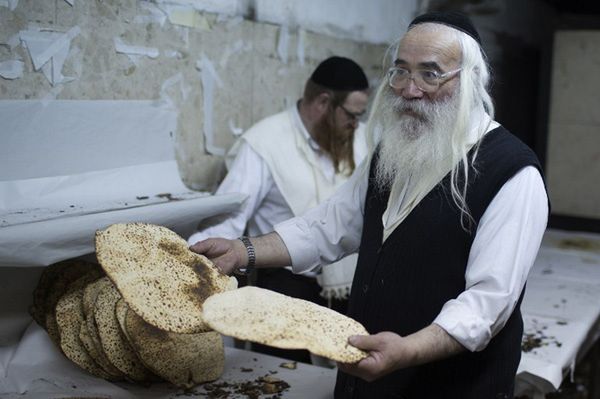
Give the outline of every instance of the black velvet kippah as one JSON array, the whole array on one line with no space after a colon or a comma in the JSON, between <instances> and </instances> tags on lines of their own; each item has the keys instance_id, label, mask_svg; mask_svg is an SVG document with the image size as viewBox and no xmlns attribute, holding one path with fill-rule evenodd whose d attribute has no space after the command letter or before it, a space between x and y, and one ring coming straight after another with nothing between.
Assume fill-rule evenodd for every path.
<instances>
[{"instance_id":1,"label":"black velvet kippah","mask_svg":"<svg viewBox=\"0 0 600 399\"><path fill-rule=\"evenodd\" d=\"M311 76L312 81L331 90L348 91L361 91L368 89L368 80L362 68L356 63L350 59L337 56L333 56L320 63Z\"/></svg>"},{"instance_id":2,"label":"black velvet kippah","mask_svg":"<svg viewBox=\"0 0 600 399\"><path fill-rule=\"evenodd\" d=\"M469 17L465 14L455 11L450 11L446 12L431 12L423 14L417 17L410 23L409 27L422 23L437 23L446 25L459 30L467 34L477 41L481 46L481 39L475 27Z\"/></svg>"}]
</instances>

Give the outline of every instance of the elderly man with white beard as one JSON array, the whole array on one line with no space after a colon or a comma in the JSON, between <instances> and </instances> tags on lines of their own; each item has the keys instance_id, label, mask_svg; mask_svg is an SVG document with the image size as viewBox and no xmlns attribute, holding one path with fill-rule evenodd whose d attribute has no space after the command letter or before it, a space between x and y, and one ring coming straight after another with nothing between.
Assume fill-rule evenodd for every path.
<instances>
[{"instance_id":1,"label":"elderly man with white beard","mask_svg":"<svg viewBox=\"0 0 600 399\"><path fill-rule=\"evenodd\" d=\"M416 18L398 44L394 62L377 92L367 130L376 145L370 160L363 163L330 200L298 218L276 225L273 233L251 239L251 248L236 240L208 239L190 248L211 258L226 273L255 261L257 267L274 267L291 263L295 273L318 269L319 265L356 251L360 253L351 293L348 315L362 323L372 335L348 337L349 344L368 352L369 356L355 364L339 364L335 398L454 398L458 399L513 398L515 372L519 364L523 328L520 307L527 276L536 256L547 222L549 205L539 162L532 151L493 119L494 109L487 90L489 74L478 32L466 16L458 13L428 13Z\"/></svg>"}]
</instances>

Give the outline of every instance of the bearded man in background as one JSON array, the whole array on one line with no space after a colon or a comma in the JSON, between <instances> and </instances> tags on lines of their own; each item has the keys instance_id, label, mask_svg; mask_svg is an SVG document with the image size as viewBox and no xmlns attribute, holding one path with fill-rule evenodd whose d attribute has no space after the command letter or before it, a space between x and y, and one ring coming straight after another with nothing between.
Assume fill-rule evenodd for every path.
<instances>
[{"instance_id":1,"label":"bearded man in background","mask_svg":"<svg viewBox=\"0 0 600 399\"><path fill-rule=\"evenodd\" d=\"M369 163L364 163L330 200L300 217L276 225L274 233L251 239L258 268L292 263L295 274L317 269L320 264L359 250L359 258L351 293L348 315L363 324L371 335L349 337L349 343L370 353L368 357L355 364L339 364L335 398L454 398L459 399L512 398L516 371L520 360L523 324L520 309L526 278L536 256L546 226L549 206L539 163L533 152L493 119L494 109L487 91L489 74L477 31L468 18L460 13L427 13L415 19L399 43L392 68L378 90L367 129L375 148ZM213 259L226 273L245 265L249 259L246 246L234 241L211 239L191 247Z\"/></svg>"},{"instance_id":2,"label":"bearded man in background","mask_svg":"<svg viewBox=\"0 0 600 399\"><path fill-rule=\"evenodd\" d=\"M346 57L332 56L321 62L306 81L302 98L286 110L263 119L246 131L234 145L228 155L230 159L229 172L215 194L236 192L246 194L247 198L239 210L220 219L204 222L203 228L188 239L189 245L211 236L234 238L247 234L254 235L271 232L275 224L300 215L332 195L349 177L368 152L364 124L358 120L366 111L368 96L368 80L362 68L354 61ZM309 271L301 275L293 274L290 268L257 270L254 285L315 303L345 313L357 258L351 255L323 267L319 274ZM311 355L305 350L284 350L254 343L252 350L297 361L330 366L328 361Z\"/></svg>"}]
</instances>

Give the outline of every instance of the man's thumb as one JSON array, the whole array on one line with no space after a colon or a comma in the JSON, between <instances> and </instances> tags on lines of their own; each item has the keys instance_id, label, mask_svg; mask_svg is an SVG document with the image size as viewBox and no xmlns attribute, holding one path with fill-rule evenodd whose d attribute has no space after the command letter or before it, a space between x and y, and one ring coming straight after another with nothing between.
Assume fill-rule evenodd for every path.
<instances>
[{"instance_id":1,"label":"man's thumb","mask_svg":"<svg viewBox=\"0 0 600 399\"><path fill-rule=\"evenodd\" d=\"M368 335L353 335L348 338L348 343L356 348L368 351L376 349L377 344L378 340L374 336Z\"/></svg>"}]
</instances>

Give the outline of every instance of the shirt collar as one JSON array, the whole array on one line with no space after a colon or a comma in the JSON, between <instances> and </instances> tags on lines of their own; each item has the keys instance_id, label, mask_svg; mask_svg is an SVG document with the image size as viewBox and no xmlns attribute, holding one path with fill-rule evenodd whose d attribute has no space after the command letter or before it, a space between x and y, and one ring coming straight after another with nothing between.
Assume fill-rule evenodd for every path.
<instances>
[{"instance_id":1,"label":"shirt collar","mask_svg":"<svg viewBox=\"0 0 600 399\"><path fill-rule=\"evenodd\" d=\"M321 151L320 147L317 142L313 139L303 123L298 110L299 101L291 107L290 106L290 111L292 115L292 119L293 123L297 129L301 132L302 136L307 142L312 150L319 152Z\"/></svg>"}]
</instances>

